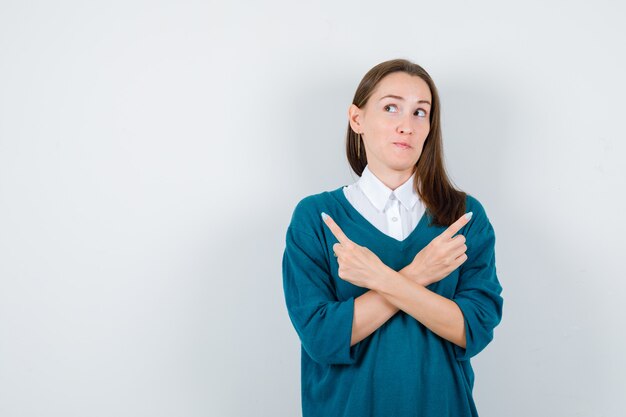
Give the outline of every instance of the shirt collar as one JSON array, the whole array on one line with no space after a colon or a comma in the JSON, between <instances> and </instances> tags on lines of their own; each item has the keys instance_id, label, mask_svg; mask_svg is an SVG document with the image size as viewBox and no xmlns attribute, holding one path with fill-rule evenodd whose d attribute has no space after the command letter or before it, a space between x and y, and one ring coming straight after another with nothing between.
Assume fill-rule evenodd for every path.
<instances>
[{"instance_id":1,"label":"shirt collar","mask_svg":"<svg viewBox=\"0 0 626 417\"><path fill-rule=\"evenodd\" d=\"M366 165L360 178L357 183L359 187L365 195L375 207L378 211L383 212L387 204L392 193L407 210L411 210L420 198L413 188L413 181L415 173L404 183L394 190L392 190L388 187L377 177L370 171Z\"/></svg>"}]
</instances>

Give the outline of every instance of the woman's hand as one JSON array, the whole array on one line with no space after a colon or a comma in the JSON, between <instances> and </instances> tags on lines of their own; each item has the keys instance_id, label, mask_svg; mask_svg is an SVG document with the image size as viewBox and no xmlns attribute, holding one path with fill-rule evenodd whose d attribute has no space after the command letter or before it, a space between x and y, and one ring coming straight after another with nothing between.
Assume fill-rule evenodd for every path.
<instances>
[{"instance_id":1,"label":"woman's hand","mask_svg":"<svg viewBox=\"0 0 626 417\"><path fill-rule=\"evenodd\" d=\"M373 286L389 272L390 268L383 263L378 256L366 247L358 245L350 240L343 232L330 216L322 213L323 220L340 243L333 244L333 250L337 257L339 266L338 270L338 274L340 278L357 286L372 289Z\"/></svg>"},{"instance_id":2,"label":"woman's hand","mask_svg":"<svg viewBox=\"0 0 626 417\"><path fill-rule=\"evenodd\" d=\"M452 236L468 223L471 218L472 212L465 214L446 229L445 231L435 238L423 249L416 255L413 261L402 270L402 274L408 277L421 285L426 286L439 281L456 269L467 260L465 238L463 235Z\"/></svg>"}]
</instances>

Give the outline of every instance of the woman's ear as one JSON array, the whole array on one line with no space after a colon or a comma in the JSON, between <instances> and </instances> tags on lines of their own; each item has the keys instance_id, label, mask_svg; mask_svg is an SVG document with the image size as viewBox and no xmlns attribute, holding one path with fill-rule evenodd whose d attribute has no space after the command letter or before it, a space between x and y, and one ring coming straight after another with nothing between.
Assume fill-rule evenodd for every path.
<instances>
[{"instance_id":1,"label":"woman's ear","mask_svg":"<svg viewBox=\"0 0 626 417\"><path fill-rule=\"evenodd\" d=\"M355 104L351 104L348 110L349 122L351 127L353 131L358 133L362 133L362 128L360 123L361 119L361 115L362 111Z\"/></svg>"}]
</instances>

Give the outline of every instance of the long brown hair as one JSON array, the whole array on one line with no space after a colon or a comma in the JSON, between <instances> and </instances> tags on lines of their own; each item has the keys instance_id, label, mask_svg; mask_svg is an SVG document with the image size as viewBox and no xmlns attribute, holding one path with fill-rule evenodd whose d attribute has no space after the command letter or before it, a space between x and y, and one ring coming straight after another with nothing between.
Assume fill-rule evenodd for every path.
<instances>
[{"instance_id":1,"label":"long brown hair","mask_svg":"<svg viewBox=\"0 0 626 417\"><path fill-rule=\"evenodd\" d=\"M380 63L368 71L363 78L357 88L352 103L361 109L365 105L378 84L384 77L394 72L402 72L419 77L427 83L431 91L432 99L430 118L430 130L414 170L416 173L413 186L432 218L432 223L441 226L448 226L464 214L466 193L453 187L444 167L441 126L440 121L440 99L435 85L431 77L421 66L404 59L395 59ZM357 141L361 139L348 124L346 140L346 151L348 160L353 171L360 177L367 163L367 157L364 151L357 155ZM360 149L365 149L361 142Z\"/></svg>"}]
</instances>

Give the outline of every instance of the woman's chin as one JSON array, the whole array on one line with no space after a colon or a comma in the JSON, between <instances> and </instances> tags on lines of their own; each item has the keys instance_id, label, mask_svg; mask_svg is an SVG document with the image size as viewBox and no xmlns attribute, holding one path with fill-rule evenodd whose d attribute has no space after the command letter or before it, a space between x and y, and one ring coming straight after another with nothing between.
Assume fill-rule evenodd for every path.
<instances>
[{"instance_id":1,"label":"woman's chin","mask_svg":"<svg viewBox=\"0 0 626 417\"><path fill-rule=\"evenodd\" d=\"M395 171L404 171L413 170L417 162L417 160L412 160L414 161L396 161L392 163L388 164L389 168Z\"/></svg>"},{"instance_id":2,"label":"woman's chin","mask_svg":"<svg viewBox=\"0 0 626 417\"><path fill-rule=\"evenodd\" d=\"M419 159L419 154L416 158L415 154L409 157L408 154L406 157L398 158L399 157L392 158L388 161L388 165L392 168L396 170L404 170L409 169L414 167Z\"/></svg>"}]
</instances>

